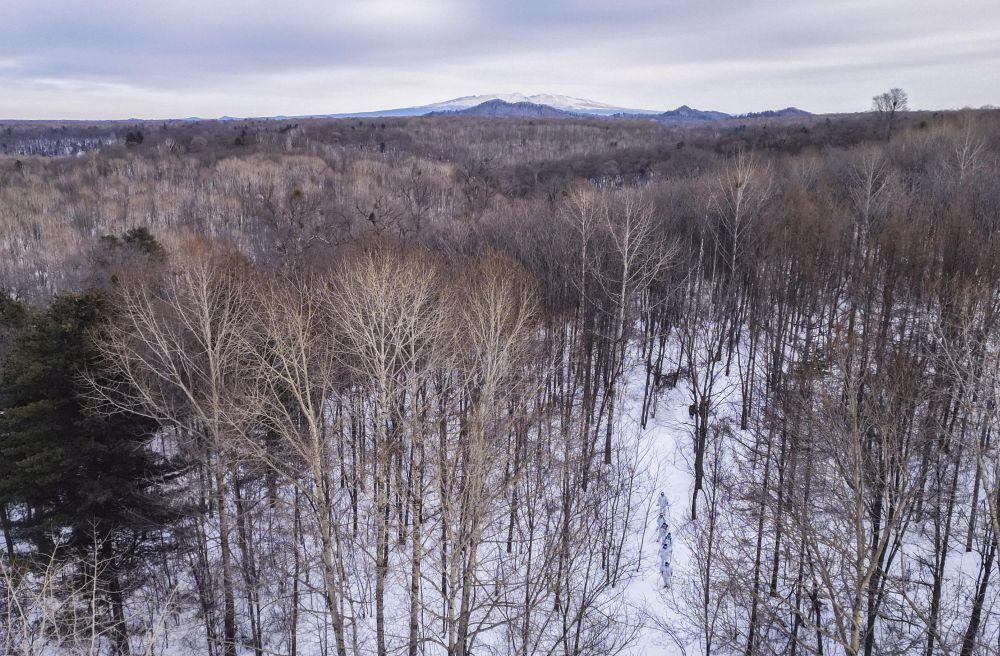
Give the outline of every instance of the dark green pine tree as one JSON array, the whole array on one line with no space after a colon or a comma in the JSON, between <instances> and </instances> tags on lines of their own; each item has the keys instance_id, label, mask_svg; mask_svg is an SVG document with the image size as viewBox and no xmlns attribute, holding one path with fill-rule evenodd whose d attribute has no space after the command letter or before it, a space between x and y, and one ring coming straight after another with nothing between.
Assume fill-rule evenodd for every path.
<instances>
[{"instance_id":1,"label":"dark green pine tree","mask_svg":"<svg viewBox=\"0 0 1000 656\"><path fill-rule=\"evenodd\" d=\"M3 375L4 369L2 365L5 361L8 353L24 324L27 312L25 306L21 303L0 292L0 390L3 390ZM6 502L0 501L0 528L3 532L4 541L8 557L13 557L15 549L13 538L13 530L8 509ZM4 480L10 471L5 462L0 456L0 480Z\"/></svg>"},{"instance_id":2,"label":"dark green pine tree","mask_svg":"<svg viewBox=\"0 0 1000 656\"><path fill-rule=\"evenodd\" d=\"M89 334L103 321L105 300L99 292L58 295L48 308L31 312L7 355L0 390L0 457L5 469L0 485L0 500L11 512L15 537L45 553L57 542L61 544L61 552L99 561L121 652L125 649L123 600L128 576L158 540L160 530L168 526L177 513L164 500L161 487L170 477L174 467L148 447L157 425L147 419L122 413L108 415L89 412L82 394L81 372L95 367Z\"/></svg>"}]
</instances>

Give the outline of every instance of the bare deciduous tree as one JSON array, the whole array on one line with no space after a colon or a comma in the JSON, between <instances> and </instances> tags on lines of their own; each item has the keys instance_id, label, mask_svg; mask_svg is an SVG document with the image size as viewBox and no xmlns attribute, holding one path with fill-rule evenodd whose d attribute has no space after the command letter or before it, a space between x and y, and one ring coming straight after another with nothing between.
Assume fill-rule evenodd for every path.
<instances>
[{"instance_id":1,"label":"bare deciduous tree","mask_svg":"<svg viewBox=\"0 0 1000 656\"><path fill-rule=\"evenodd\" d=\"M891 139L898 113L908 110L908 95L902 88L893 88L872 98L872 107L873 111L877 112L885 126L887 140Z\"/></svg>"}]
</instances>

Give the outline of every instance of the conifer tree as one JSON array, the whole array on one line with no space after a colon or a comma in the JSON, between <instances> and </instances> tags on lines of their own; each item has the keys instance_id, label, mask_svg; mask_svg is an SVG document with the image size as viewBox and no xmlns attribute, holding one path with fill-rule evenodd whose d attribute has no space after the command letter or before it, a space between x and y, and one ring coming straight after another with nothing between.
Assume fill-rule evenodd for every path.
<instances>
[{"instance_id":1,"label":"conifer tree","mask_svg":"<svg viewBox=\"0 0 1000 656\"><path fill-rule=\"evenodd\" d=\"M26 312L23 304L0 292L0 364L6 360L6 356L20 330L23 326ZM13 557L15 549L13 538L13 530L8 509L6 502L0 502L0 529L2 529L6 550L8 557ZM0 479L7 477L8 468L4 459L0 457ZM0 366L0 390L3 390L3 367Z\"/></svg>"},{"instance_id":2,"label":"conifer tree","mask_svg":"<svg viewBox=\"0 0 1000 656\"><path fill-rule=\"evenodd\" d=\"M101 563L100 571L82 572L97 577L106 598L119 654L126 651L124 600L127 574L134 570L152 543L151 533L168 526L175 513L163 500L162 487L171 474L172 465L147 447L156 425L148 419L122 413L100 414L91 411L83 397L81 373L95 365L89 338L103 319L105 300L98 292L58 295L49 307L29 312L23 330L7 353L0 392L0 460L6 467L0 482L0 502L14 510L12 520L14 536L44 554L51 554L57 543L61 554L81 556L82 562Z\"/></svg>"}]
</instances>

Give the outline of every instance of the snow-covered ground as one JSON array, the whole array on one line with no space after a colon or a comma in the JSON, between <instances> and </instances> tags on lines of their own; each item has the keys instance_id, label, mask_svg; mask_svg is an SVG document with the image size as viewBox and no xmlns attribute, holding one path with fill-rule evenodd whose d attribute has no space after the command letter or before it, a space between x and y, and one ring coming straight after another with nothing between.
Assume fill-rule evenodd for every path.
<instances>
[{"instance_id":1,"label":"snow-covered ground","mask_svg":"<svg viewBox=\"0 0 1000 656\"><path fill-rule=\"evenodd\" d=\"M689 510L693 484L692 467L692 427L688 412L689 399L682 384L670 390L659 400L656 415L647 422L647 427L643 432L633 417L641 406L641 380L639 385L629 385L630 403L627 412L635 424L634 430L642 431L647 481L644 487L648 491L644 499L645 531L635 538L641 541L641 573L629 586L626 592L630 602L643 610L647 618L639 637L629 653L638 656L679 656L687 651L665 629L665 625L674 625L679 619L669 601L674 595L674 586L666 587L662 577L660 553L661 541L658 530L660 522L660 494L665 495L669 511L666 518L672 533L672 558L673 582L682 575L690 560L690 549L683 537L689 522Z\"/></svg>"}]
</instances>

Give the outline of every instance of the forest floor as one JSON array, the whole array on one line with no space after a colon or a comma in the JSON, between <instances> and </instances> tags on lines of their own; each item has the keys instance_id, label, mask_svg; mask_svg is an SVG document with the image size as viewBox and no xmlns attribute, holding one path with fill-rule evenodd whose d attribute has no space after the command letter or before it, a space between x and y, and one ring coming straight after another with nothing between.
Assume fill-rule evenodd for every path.
<instances>
[{"instance_id":1,"label":"forest floor","mask_svg":"<svg viewBox=\"0 0 1000 656\"><path fill-rule=\"evenodd\" d=\"M639 424L642 401L642 371L636 371L629 389L629 401L623 421L632 422L632 430L640 431L647 481L641 488L650 490L643 500L644 532L634 537L641 542L640 573L629 585L626 594L630 604L640 610L645 619L635 642L626 653L637 656L680 656L697 652L697 644L690 644L673 629L685 623L676 610L681 604L678 587L689 574L693 561L689 542L686 538L691 526L690 508L693 485L693 425L688 412L690 401L684 381L666 392L658 399L655 417L650 417L644 430ZM660 570L660 542L657 530L659 518L658 498L662 491L670 504L668 520L673 539L672 566L673 574L670 587L665 586Z\"/></svg>"}]
</instances>

